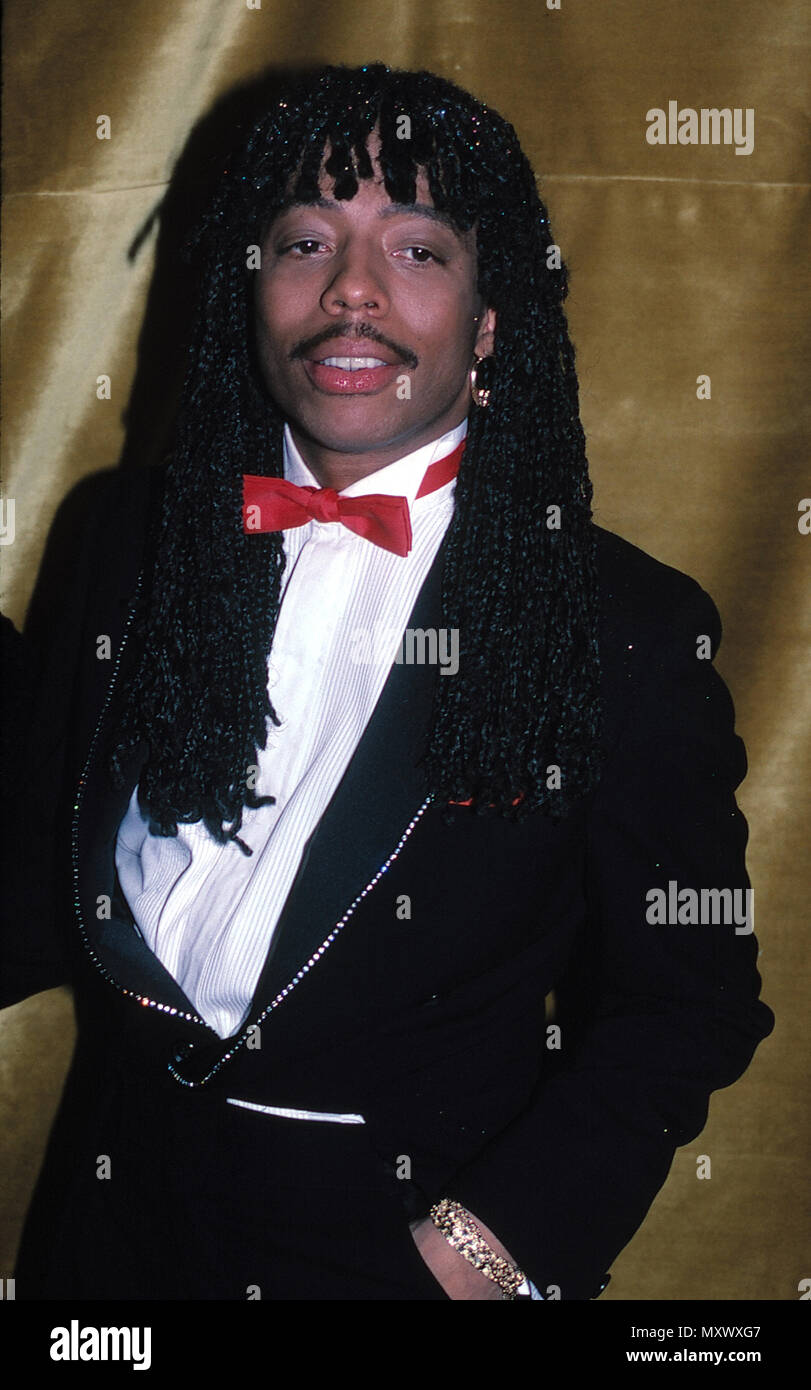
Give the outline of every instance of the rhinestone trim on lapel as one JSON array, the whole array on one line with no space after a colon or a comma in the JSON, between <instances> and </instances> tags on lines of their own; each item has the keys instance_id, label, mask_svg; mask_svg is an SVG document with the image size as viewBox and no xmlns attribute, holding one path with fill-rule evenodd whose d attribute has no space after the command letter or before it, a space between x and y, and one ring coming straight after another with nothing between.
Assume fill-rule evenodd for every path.
<instances>
[{"instance_id":1,"label":"rhinestone trim on lapel","mask_svg":"<svg viewBox=\"0 0 811 1390\"><path fill-rule=\"evenodd\" d=\"M79 782L73 808L71 847L74 896L74 907L82 943L102 977L124 997L132 998L141 1005L201 1026L209 1033L216 1036L215 1031L198 1015L150 998L120 984L102 962L90 941L83 919L79 883L79 819L90 768L94 757L101 729L110 705L119 673L122 659L133 622L144 575L142 570L139 575L104 703L92 737L89 750Z\"/></svg>"},{"instance_id":2,"label":"rhinestone trim on lapel","mask_svg":"<svg viewBox=\"0 0 811 1390\"><path fill-rule=\"evenodd\" d=\"M407 826L394 850L353 901L325 939L287 985L283 987L258 1018L249 1022L232 1046L199 1081L193 1081L182 1076L170 1062L167 1068L178 1084L191 1088L203 1086L244 1046L254 1027L261 1024L267 1017L292 991L311 969L315 967L350 919L361 902L372 890L396 860L423 814L434 799L432 792L423 802ZM187 1044L184 1050L186 1057L191 1054L194 1044Z\"/></svg>"},{"instance_id":3,"label":"rhinestone trim on lapel","mask_svg":"<svg viewBox=\"0 0 811 1390\"><path fill-rule=\"evenodd\" d=\"M138 579L102 709L93 735L73 806L72 841L72 861L75 911L82 943L102 977L120 994L144 1006L199 1026L208 1034L223 1041L212 1027L195 1013L152 999L122 985L104 965L90 941L83 919L79 886L79 819L90 768L94 757L100 733L112 699L126 646L134 620L137 602L144 578L142 571ZM430 792L409 822L392 852L356 897L321 944L288 983L278 993L257 1019L247 1024L229 1048L200 1080L194 1081L182 1076L170 1061L166 1066L175 1081L188 1088L197 1088L207 1084L249 1039L252 1028L266 1019L318 963L348 922L361 902L374 888L398 857L413 831L434 798ZM176 1062L186 1058L194 1051L194 1044L188 1041L176 1055Z\"/></svg>"}]
</instances>

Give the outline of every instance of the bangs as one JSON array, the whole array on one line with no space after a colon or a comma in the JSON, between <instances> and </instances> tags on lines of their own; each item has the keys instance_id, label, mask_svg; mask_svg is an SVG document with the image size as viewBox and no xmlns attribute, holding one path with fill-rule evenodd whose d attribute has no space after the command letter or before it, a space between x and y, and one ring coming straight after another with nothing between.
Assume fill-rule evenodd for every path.
<instances>
[{"instance_id":1,"label":"bangs","mask_svg":"<svg viewBox=\"0 0 811 1390\"><path fill-rule=\"evenodd\" d=\"M418 172L424 172L434 207L448 216L460 234L465 234L504 201L504 183L521 186L527 170L513 164L510 155L515 146L508 123L463 91L426 73L401 73L376 64L364 69L327 68L317 82L295 79L285 88L285 98L277 101L248 129L228 160L206 212L185 245L190 260L198 249L216 258L243 240L246 227L260 236L289 201L314 202L320 195L319 183L322 173L334 181L334 198L340 202L354 198L361 180L373 179L375 172L366 144L375 127L380 136L379 165L386 192L394 203L414 204Z\"/></svg>"},{"instance_id":2,"label":"bangs","mask_svg":"<svg viewBox=\"0 0 811 1390\"><path fill-rule=\"evenodd\" d=\"M380 140L378 159L387 195L394 203L415 204L417 197L416 187L418 174L424 172L434 207L449 216L460 234L468 232L476 220L478 200L467 185L473 181L464 177L465 164L447 130L447 111L409 114L389 98L374 107L371 103L358 113L352 127L343 119L340 124L325 122L309 134L297 168L292 175L288 195L298 202L312 202L318 198L322 173L334 181L334 198L339 201L351 200L357 194L359 181L374 178L374 169L367 147L370 134L376 127Z\"/></svg>"}]
</instances>

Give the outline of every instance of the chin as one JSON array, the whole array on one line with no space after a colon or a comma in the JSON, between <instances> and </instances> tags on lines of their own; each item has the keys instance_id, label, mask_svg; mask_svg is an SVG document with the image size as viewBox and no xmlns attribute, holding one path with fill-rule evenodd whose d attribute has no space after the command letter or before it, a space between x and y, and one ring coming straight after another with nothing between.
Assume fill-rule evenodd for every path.
<instances>
[{"instance_id":1,"label":"chin","mask_svg":"<svg viewBox=\"0 0 811 1390\"><path fill-rule=\"evenodd\" d=\"M319 447L342 453L354 453L359 454L397 444L403 437L407 438L412 431L400 420L391 421L365 420L356 417L342 429L322 421L309 423L288 417L290 424Z\"/></svg>"}]
</instances>

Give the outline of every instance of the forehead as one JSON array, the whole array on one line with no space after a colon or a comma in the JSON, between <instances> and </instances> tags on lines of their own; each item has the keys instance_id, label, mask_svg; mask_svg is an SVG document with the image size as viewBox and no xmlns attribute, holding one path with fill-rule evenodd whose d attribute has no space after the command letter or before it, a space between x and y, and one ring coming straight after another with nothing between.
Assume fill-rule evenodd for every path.
<instances>
[{"instance_id":1,"label":"forehead","mask_svg":"<svg viewBox=\"0 0 811 1390\"><path fill-rule=\"evenodd\" d=\"M392 202L381 183L379 195L373 199L364 197L362 190L373 181L361 181L354 199L338 200L323 196L305 201L289 196L273 216L278 218L297 209L316 208L338 216L345 215L359 199L361 204L367 201L374 206L376 220L385 223L397 217L407 216L424 219L448 231L464 246L468 245L471 235L458 228L448 213L436 209L430 201L424 201L418 188L415 204Z\"/></svg>"},{"instance_id":2,"label":"forehead","mask_svg":"<svg viewBox=\"0 0 811 1390\"><path fill-rule=\"evenodd\" d=\"M335 199L336 178L326 172L326 165L332 152L331 145L327 142L322 153L318 182L319 195L313 198L298 197L294 194L300 170L294 171L288 180L286 194L280 206L274 211L270 220L274 221L295 209L314 207L336 216L353 215L366 208L383 225L393 218L407 216L424 219L452 234L463 249L475 250L475 231L466 231L458 226L449 212L434 207L425 167L417 166L415 177L415 203L396 202L388 195L378 157L380 142L376 127L371 131L367 140L367 150L372 162L372 178L362 178L359 174L356 157L352 157L357 186L353 198Z\"/></svg>"}]
</instances>

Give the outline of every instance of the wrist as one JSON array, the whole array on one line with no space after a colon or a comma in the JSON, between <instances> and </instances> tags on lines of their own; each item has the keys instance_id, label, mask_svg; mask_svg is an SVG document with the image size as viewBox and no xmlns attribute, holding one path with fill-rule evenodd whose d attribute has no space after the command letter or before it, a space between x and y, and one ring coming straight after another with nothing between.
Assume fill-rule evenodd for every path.
<instances>
[{"instance_id":1,"label":"wrist","mask_svg":"<svg viewBox=\"0 0 811 1390\"><path fill-rule=\"evenodd\" d=\"M451 1199L445 1198L431 1208L430 1216L420 1223L425 1240L424 1221L428 1220L447 1242L470 1266L494 1285L504 1300L514 1300L518 1295L519 1288L528 1287L526 1276L513 1261L506 1250L483 1224L477 1221L467 1209ZM415 1233L415 1239L419 1243L419 1236Z\"/></svg>"}]
</instances>

